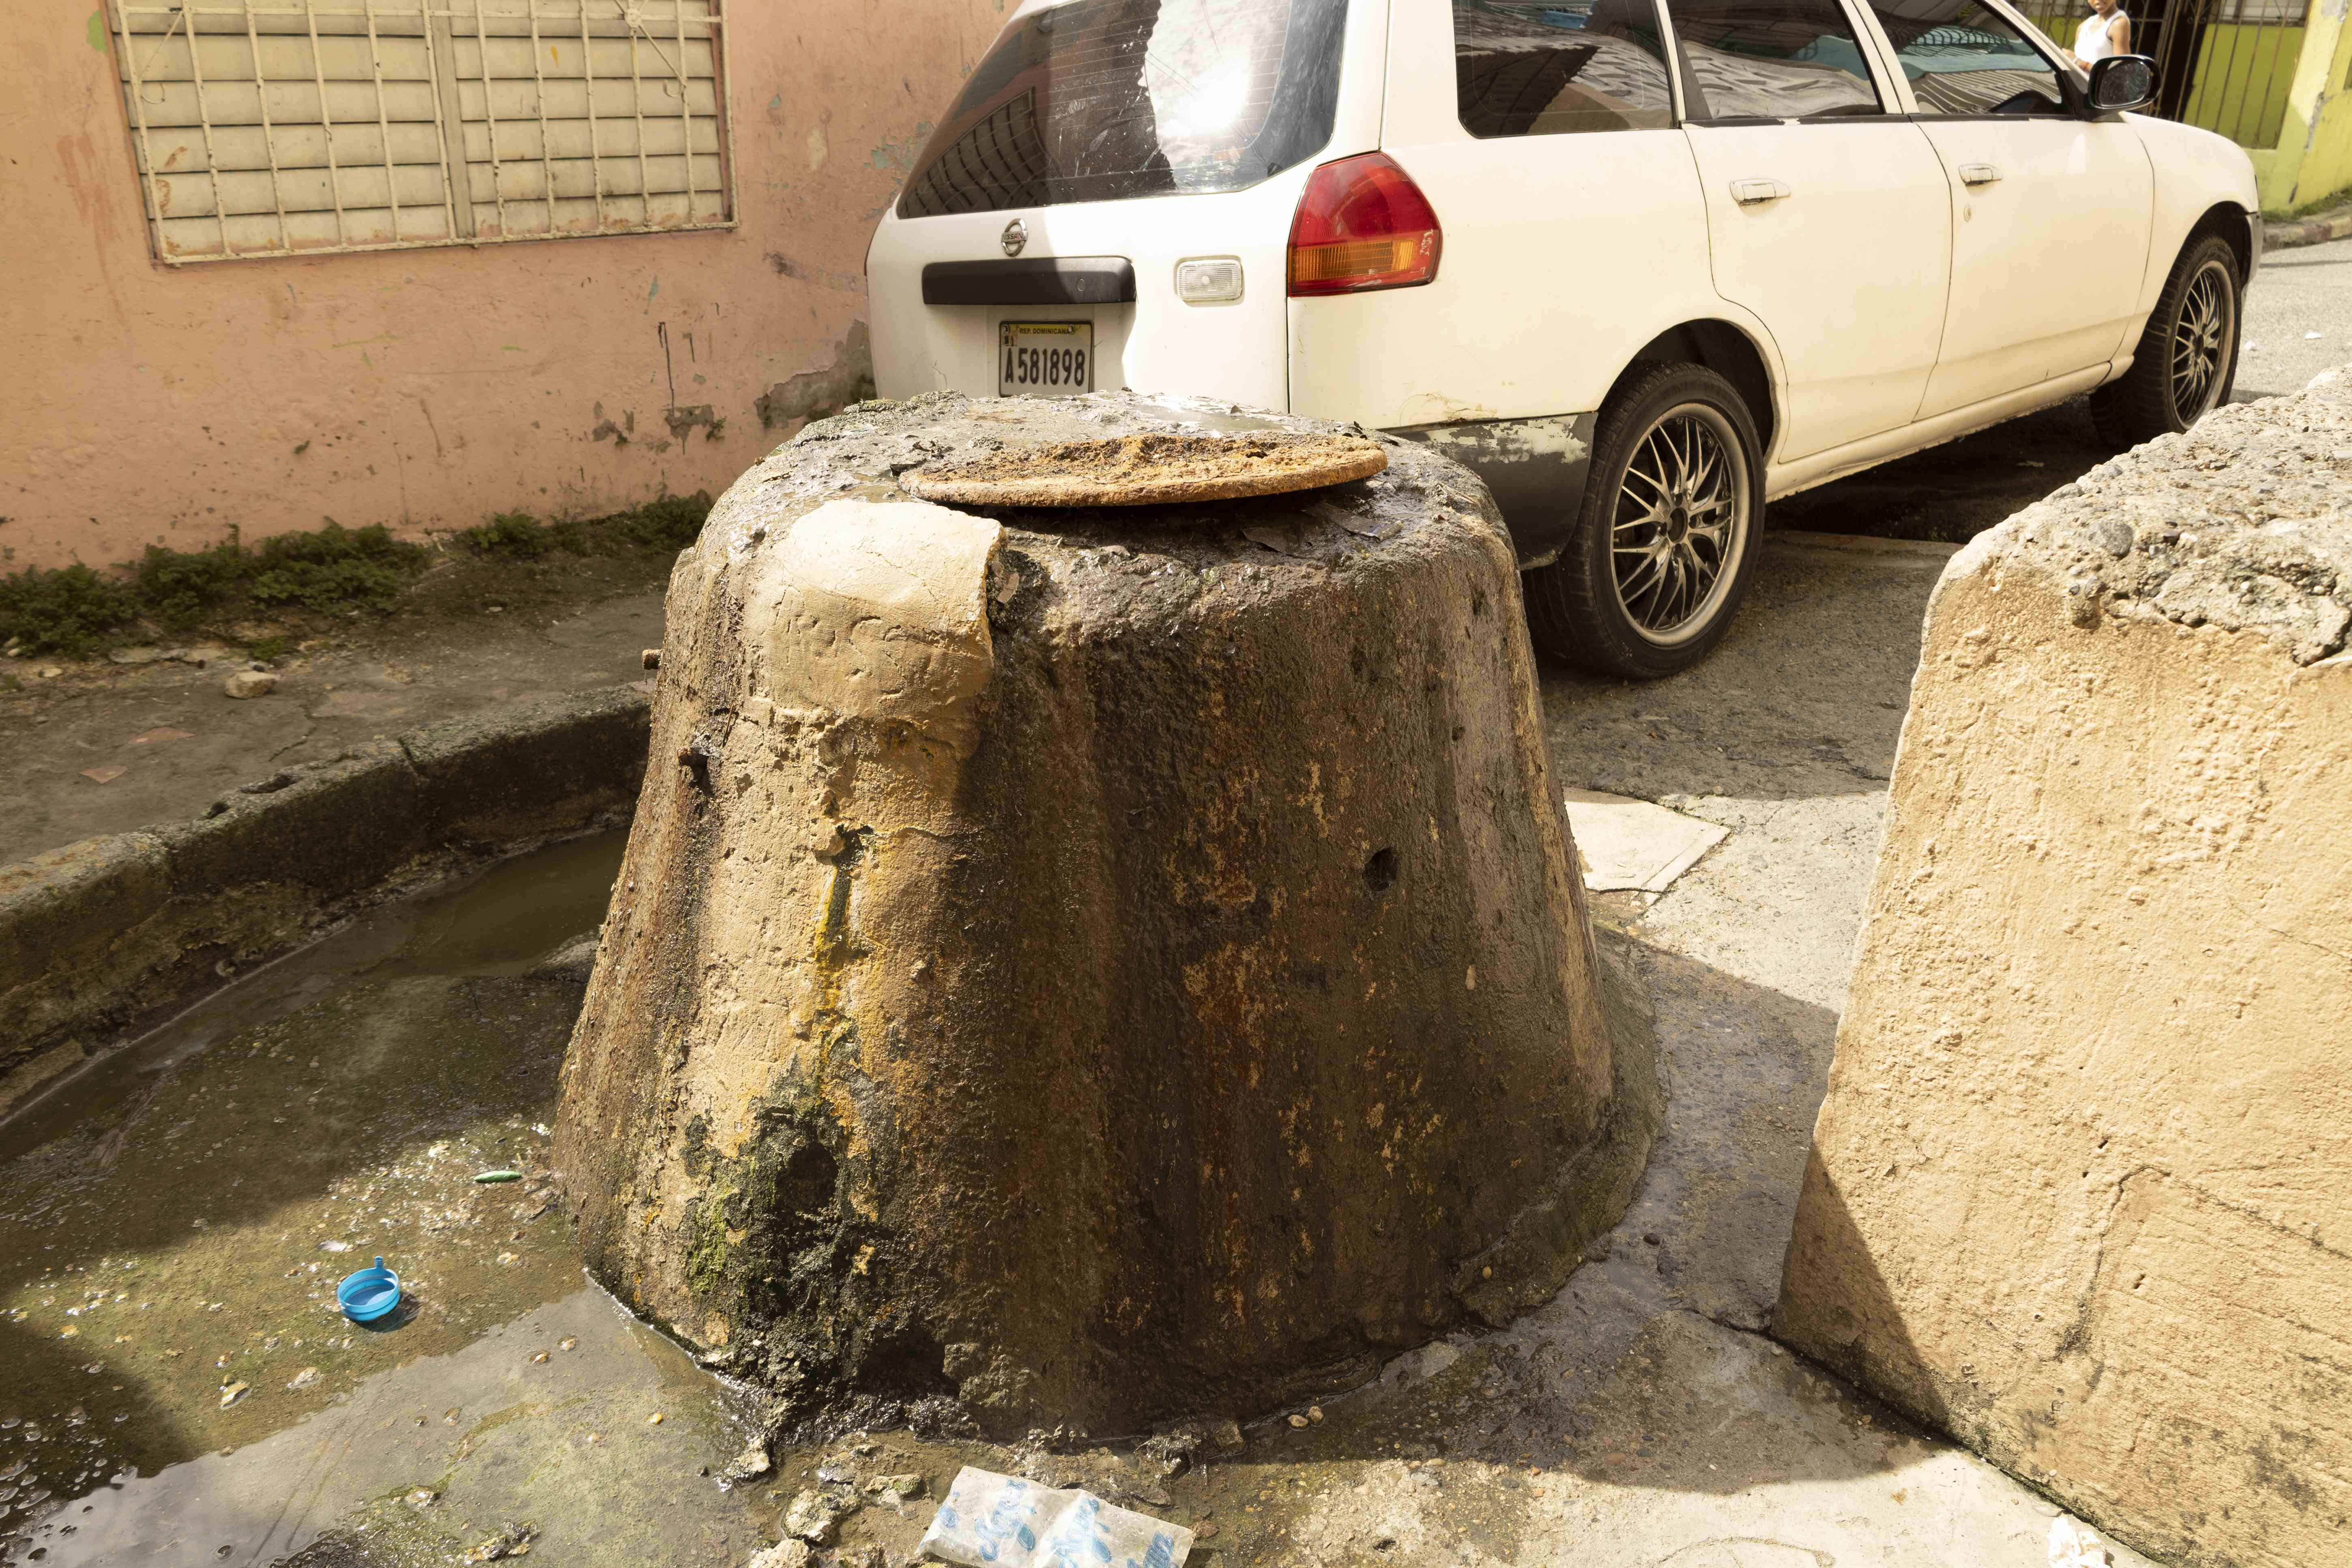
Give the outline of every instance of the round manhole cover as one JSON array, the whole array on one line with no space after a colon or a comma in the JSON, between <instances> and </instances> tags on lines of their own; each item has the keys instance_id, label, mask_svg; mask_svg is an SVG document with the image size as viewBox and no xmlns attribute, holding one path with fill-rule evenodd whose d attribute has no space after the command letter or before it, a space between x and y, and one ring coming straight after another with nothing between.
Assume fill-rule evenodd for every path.
<instances>
[{"instance_id":1,"label":"round manhole cover","mask_svg":"<svg viewBox=\"0 0 2352 1568\"><path fill-rule=\"evenodd\" d=\"M1152 434L1107 439L1036 444L932 463L902 476L902 486L921 499L950 504L1051 507L1112 507L1205 501L1284 493L1366 479L1387 468L1387 456L1376 442L1355 436L1269 434L1221 437Z\"/></svg>"}]
</instances>

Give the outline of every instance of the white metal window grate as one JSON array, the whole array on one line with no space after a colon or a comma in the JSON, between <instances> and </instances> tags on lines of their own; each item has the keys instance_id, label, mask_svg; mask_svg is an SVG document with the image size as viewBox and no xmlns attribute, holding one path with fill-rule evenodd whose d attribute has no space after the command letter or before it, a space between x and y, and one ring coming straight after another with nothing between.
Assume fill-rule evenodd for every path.
<instances>
[{"instance_id":1,"label":"white metal window grate","mask_svg":"<svg viewBox=\"0 0 2352 1568\"><path fill-rule=\"evenodd\" d=\"M732 226L735 207L719 0L110 0L121 75L156 256L165 263Z\"/></svg>"}]
</instances>

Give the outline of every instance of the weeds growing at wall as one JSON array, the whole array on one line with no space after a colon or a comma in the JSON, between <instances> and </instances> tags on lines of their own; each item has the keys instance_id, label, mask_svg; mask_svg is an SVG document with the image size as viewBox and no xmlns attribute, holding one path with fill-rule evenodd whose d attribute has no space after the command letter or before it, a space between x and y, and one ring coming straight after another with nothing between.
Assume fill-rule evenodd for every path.
<instances>
[{"instance_id":1,"label":"weeds growing at wall","mask_svg":"<svg viewBox=\"0 0 2352 1568\"><path fill-rule=\"evenodd\" d=\"M476 554L536 561L553 549L582 556L591 552L587 526L575 521L558 521L542 524L530 514L517 511L495 514L487 523L461 531L459 540Z\"/></svg>"},{"instance_id":2,"label":"weeds growing at wall","mask_svg":"<svg viewBox=\"0 0 2352 1568\"><path fill-rule=\"evenodd\" d=\"M81 565L0 575L0 642L17 653L85 656L155 635L183 633L297 609L331 616L389 612L407 588L448 556L434 547L395 538L380 524L349 530L331 521L316 531L275 535L248 549L236 537L196 552L148 546L140 561L105 572ZM712 504L708 493L664 498L602 518L543 522L523 512L505 512L452 536L458 552L484 559L532 563L556 551L580 556L680 548L695 540Z\"/></svg>"},{"instance_id":3,"label":"weeds growing at wall","mask_svg":"<svg viewBox=\"0 0 2352 1568\"><path fill-rule=\"evenodd\" d=\"M23 645L26 651L79 654L93 649L113 630L135 617L139 602L131 586L79 564L46 572L29 570L0 579L0 635Z\"/></svg>"}]
</instances>

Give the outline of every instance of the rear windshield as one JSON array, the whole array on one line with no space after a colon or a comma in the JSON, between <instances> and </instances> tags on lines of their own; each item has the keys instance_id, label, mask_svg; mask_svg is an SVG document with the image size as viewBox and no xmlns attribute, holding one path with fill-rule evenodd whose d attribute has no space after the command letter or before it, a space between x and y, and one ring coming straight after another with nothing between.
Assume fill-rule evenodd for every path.
<instances>
[{"instance_id":1,"label":"rear windshield","mask_svg":"<svg viewBox=\"0 0 2352 1568\"><path fill-rule=\"evenodd\" d=\"M929 141L898 205L903 217L1244 188L1303 161L1328 142L1333 127L1344 0L1070 0L1014 20L977 68L943 123Z\"/></svg>"}]
</instances>

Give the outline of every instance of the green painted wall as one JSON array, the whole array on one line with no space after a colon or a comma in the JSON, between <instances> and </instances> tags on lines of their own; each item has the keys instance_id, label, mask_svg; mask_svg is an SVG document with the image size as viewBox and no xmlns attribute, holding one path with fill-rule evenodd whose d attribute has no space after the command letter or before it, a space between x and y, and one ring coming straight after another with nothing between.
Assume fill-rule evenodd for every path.
<instances>
[{"instance_id":1,"label":"green painted wall","mask_svg":"<svg viewBox=\"0 0 2352 1568\"><path fill-rule=\"evenodd\" d=\"M2331 198L2352 195L2352 26L2347 26L2352 0L2312 0L2303 26L2286 27L2214 23L2205 30L2182 119L2231 138L2248 150L2255 168L2263 211L2273 217L2330 203ZM2028 12L2029 18L2059 46L2070 47L2084 8L2050 5L2045 3Z\"/></svg>"},{"instance_id":2,"label":"green painted wall","mask_svg":"<svg viewBox=\"0 0 2352 1568\"><path fill-rule=\"evenodd\" d=\"M2347 26L2347 0L2318 0L2312 12L2313 40L2298 76L2288 132L2280 143L2282 160L2288 156L2290 141L2300 141L2300 150L2276 205L2288 212L2310 206L2352 189L2352 26ZM2266 212L2273 206L2272 189L2266 184L2263 195ZM2309 106L2299 118L2292 112L2299 105Z\"/></svg>"},{"instance_id":3,"label":"green painted wall","mask_svg":"<svg viewBox=\"0 0 2352 1568\"><path fill-rule=\"evenodd\" d=\"M2228 136L2249 149L2275 148L2282 132L2307 28L2226 25L2208 26L2201 40L2190 95L2183 109L2182 120Z\"/></svg>"}]
</instances>

